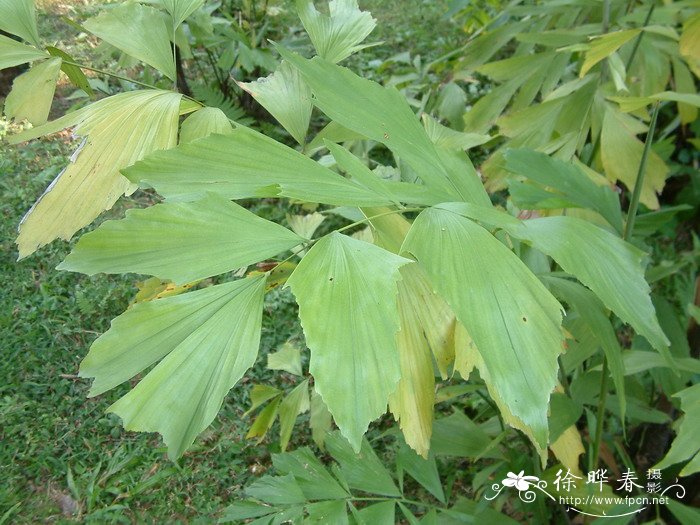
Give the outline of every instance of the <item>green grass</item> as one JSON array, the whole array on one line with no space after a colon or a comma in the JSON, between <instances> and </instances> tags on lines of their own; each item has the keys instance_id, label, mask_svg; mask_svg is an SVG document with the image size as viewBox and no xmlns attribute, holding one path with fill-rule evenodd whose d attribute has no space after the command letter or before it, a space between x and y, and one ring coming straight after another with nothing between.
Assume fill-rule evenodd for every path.
<instances>
[{"instance_id":1,"label":"green grass","mask_svg":"<svg viewBox=\"0 0 700 525\"><path fill-rule=\"evenodd\" d=\"M18 523L65 519L61 509L77 511L73 518L88 518L97 521L189 521L203 519L219 510L249 477L254 464L267 464L268 446L254 447L242 438L250 421L241 417L247 403L247 386L252 378L270 378L259 363L244 383L233 390L215 423L176 466L166 459L159 436L123 432L117 417L103 414L108 405L126 392L126 385L93 400L86 399L89 382L75 376L92 340L109 328L109 321L127 307L135 292L136 276L85 276L53 270L70 249L68 243L57 241L23 261L15 262L14 231L26 209L65 165L71 146L59 140L47 140L15 148L0 146L0 167L2 250L0 261L4 289L0 301L0 337L3 349L0 391L0 463L4 479L0 489L0 517L10 509L9 522ZM267 296L261 348L261 356L298 332L295 307L289 293L275 291ZM142 205L147 196L137 194L106 214L106 218L120 216L126 207Z\"/></svg>"}]
</instances>

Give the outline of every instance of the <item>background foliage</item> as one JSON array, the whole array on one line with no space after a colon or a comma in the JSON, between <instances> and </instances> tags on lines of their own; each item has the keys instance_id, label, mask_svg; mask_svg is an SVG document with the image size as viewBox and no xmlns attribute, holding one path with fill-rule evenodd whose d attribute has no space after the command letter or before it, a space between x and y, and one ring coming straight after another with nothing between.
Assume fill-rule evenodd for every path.
<instances>
[{"instance_id":1,"label":"background foliage","mask_svg":"<svg viewBox=\"0 0 700 525\"><path fill-rule=\"evenodd\" d=\"M694 95L694 60L681 36L697 17L692 1L656 7L614 2L606 16L605 3L584 9L576 23L557 11L519 2L417 2L412 10L397 2L362 3L380 22L370 41L385 41L350 57L344 64L370 78L398 88L434 135L469 152L496 200L517 216L523 209L556 216L561 209L623 234L619 201L593 169L618 182L624 211L632 197L632 173L642 152L648 105L663 99L648 178L633 242L653 256L646 274L661 327L671 341L670 354L659 360L648 342L617 321L611 328L604 306L588 291L554 274L546 282L569 308L565 323L569 348L559 362L564 393L554 394L548 428L553 441L574 422L587 440L589 467L597 466L596 417L608 411L600 455L607 468L655 465L665 454L672 439L670 421L684 411L675 429L681 440L697 425L690 397L671 397L697 377L697 358L697 205L697 100L658 94L668 90ZM552 480L556 467L543 472L528 440L511 442L504 422L518 426L493 388L484 388L485 371L468 383L438 375L437 414L429 459L418 461L386 417L367 434L379 458L364 441L363 455L373 465L372 476L360 471L339 434L324 435L330 418L308 382L306 351L290 290L276 288L266 295L263 309L261 354L266 355L228 396L218 417L177 464L165 460L159 439L124 432L115 416L103 413L107 405L128 391L125 384L95 401L84 401L88 386L74 374L88 344L130 303L185 291L155 278L137 284L131 277L81 277L51 270L69 253L66 244L52 243L37 257L15 264L10 239L23 211L60 171L74 145L66 134L16 149L2 144L4 275L8 276L3 334L9 350L4 361L2 460L9 480L0 493L4 521L30 521L55 516L99 521L209 520L241 494L277 507L278 520L306 512L312 521L342 522L347 507L356 522L393 522L396 511L406 520L424 519L508 519L502 514L474 503L493 477L524 469ZM259 93L256 79L273 71L278 63L267 39L308 55L310 48L291 6L271 2L233 1L203 8L188 19L187 34L175 35L177 61L167 47L154 56L130 55L163 71L164 78L108 44L120 38L117 11L91 5L69 7L62 19L50 16L53 6L40 7L40 30L66 52L63 71L79 90L61 80L53 110L60 116L68 106L80 107L89 94L110 95L135 88L134 82L169 88L174 79L182 92L287 144L301 143L309 153L327 147L344 170L361 177L341 148L316 139L305 145L306 125L296 126ZM266 198L245 204L260 217L289 226L302 237L319 236L358 219L343 208L321 221L323 208ZM551 233L538 236L534 224L555 225L557 220L513 222L466 208L451 210L494 225L557 259L561 270L579 274L576 258L560 259ZM327 137L345 145L388 180L411 181L405 166L392 167L391 152L381 143L327 129ZM515 519L562 520L555 507L528 507L506 498L498 508ZM319 464L316 478L306 479L294 466L295 460L315 461L313 452L296 446L313 443L337 462L332 475ZM17 91L5 101L5 112L41 125L49 109L24 104ZM137 192L100 217L98 223L159 201L153 192ZM443 210L421 215L418 225L438 224L467 237L478 233ZM339 106L308 69L304 75L324 112L339 121L352 115L332 112ZM644 324L622 314L624 298L578 276L619 315L644 334ZM431 258L431 236L415 227L407 245L419 262ZM540 252L516 241L514 250L536 274L548 264ZM258 504L238 503L223 513L225 520L265 516ZM665 460L671 478L693 454L679 446ZM83 33L75 38L75 24L100 12L104 24L87 28L105 42ZM575 438L553 454L567 467L578 462ZM274 474L257 480L242 493L236 491L271 465L269 453L298 448L273 457ZM269 288L285 281L291 269L282 265L268 277ZM602 368L611 372L614 395L599 389ZM612 281L631 293L639 284L620 274ZM568 182L561 177L574 154L581 161ZM19 246L23 256L41 239L24 224L32 241ZM86 76L66 66L72 61L91 64ZM551 68L551 47L570 47ZM692 511L669 507L679 521L692 520ZM450 273L435 260L424 267L440 276ZM471 374L468 361L453 365L465 379ZM651 328L645 335L656 348L664 346ZM555 158L527 151L505 152L522 146L541 150ZM635 251L621 267L633 274ZM502 244L494 243L493 261L502 259ZM80 123L97 136L100 122ZM302 71L309 66L288 54L284 55ZM390 399L390 410L400 413L401 399ZM358 491L378 495L370 506ZM316 132L323 124L315 113L310 128ZM459 286L442 284L445 298ZM20 36L30 43L38 38L30 31ZM100 74L102 70L119 71L122 78ZM615 41L617 28L632 32ZM588 104L590 113L570 113ZM256 99L287 129L280 128ZM541 436L530 437L546 451ZM22 130L4 120L11 133ZM31 70L52 77L59 72ZM692 460L681 474L692 474Z\"/></svg>"}]
</instances>

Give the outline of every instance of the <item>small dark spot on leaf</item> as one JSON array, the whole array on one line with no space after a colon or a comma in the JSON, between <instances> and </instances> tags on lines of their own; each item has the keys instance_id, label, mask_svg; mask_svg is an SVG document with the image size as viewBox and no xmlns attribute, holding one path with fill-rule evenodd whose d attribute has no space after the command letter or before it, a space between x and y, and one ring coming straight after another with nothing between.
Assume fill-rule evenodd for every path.
<instances>
[{"instance_id":1,"label":"small dark spot on leaf","mask_svg":"<svg viewBox=\"0 0 700 525\"><path fill-rule=\"evenodd\" d=\"M522 317L522 320L525 322L527 322L527 318L526 317Z\"/></svg>"},{"instance_id":2,"label":"small dark spot on leaf","mask_svg":"<svg viewBox=\"0 0 700 525\"><path fill-rule=\"evenodd\" d=\"M329 281L333 281L334 279L335 278L331 277L330 276Z\"/></svg>"}]
</instances>

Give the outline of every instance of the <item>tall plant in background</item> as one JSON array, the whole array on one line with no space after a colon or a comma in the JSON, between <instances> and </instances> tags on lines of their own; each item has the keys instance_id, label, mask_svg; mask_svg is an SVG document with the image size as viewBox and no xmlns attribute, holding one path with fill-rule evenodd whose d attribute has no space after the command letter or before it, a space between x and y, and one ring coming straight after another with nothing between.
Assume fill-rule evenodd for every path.
<instances>
[{"instance_id":1,"label":"tall plant in background","mask_svg":"<svg viewBox=\"0 0 700 525\"><path fill-rule=\"evenodd\" d=\"M605 2L568 2L561 5L515 5L505 9L498 19L499 25L469 43L454 68L457 78L477 73L487 77L497 85L492 92L478 101L464 116L464 127L475 132L486 132L496 125L503 141L482 168L489 189L503 188L511 173L506 166L505 152L509 149L524 147L545 152L558 159L579 161L603 174L612 183L623 183L629 190L633 188L643 146L637 135L647 132L648 107L658 100L677 104L678 118L671 121L671 127L686 126L696 120L698 100L694 76L698 75L698 50L694 40L697 30L696 6L681 1L659 6L656 2L609 1ZM660 155L652 150L647 161L647 173L640 201L651 209L658 209L657 195L662 190L669 171ZM515 184L509 187L516 203L534 208L528 187ZM504 45L512 47L512 57L490 61Z\"/></svg>"},{"instance_id":2,"label":"tall plant in background","mask_svg":"<svg viewBox=\"0 0 700 525\"><path fill-rule=\"evenodd\" d=\"M509 173L513 203L525 209L548 209L550 216L524 220L494 206L463 148L473 138L426 115L421 122L399 92L357 76L337 63L363 48L376 22L352 0L332 0L326 13L307 0L296 2L300 17L318 55L310 59L277 45L282 61L270 77L239 85L271 113L299 144L301 152L229 120L223 112L174 91L150 88L119 93L45 124L60 68L79 84L83 78L77 63L42 49L29 0L0 4L1 26L27 43L0 36L0 66L33 62L32 69L17 79L4 111L38 126L9 138L16 143L70 127L85 140L64 172L53 182L23 220L17 242L22 258L58 237L68 239L126 192L152 187L166 201L106 222L80 239L59 269L87 273L139 273L174 282L182 294L138 303L114 320L109 331L96 340L81 366L80 376L94 378L90 395L98 395L144 372L136 387L110 407L130 430L160 432L173 459L179 458L215 417L226 395L257 359L263 296L269 287L285 284L295 296L310 355L311 401L304 381L284 401L278 392L261 392L257 399L271 415L284 404L287 422L310 405L329 427L328 412L339 429L334 454L348 483L337 498L312 492L302 472L289 465L278 468L285 475L248 492L271 504L270 487L286 486L296 496L276 503L333 499L332 510L344 516L353 486L352 461L343 446L360 453L368 426L390 409L411 452L403 462L433 471L435 369L442 380L454 375L486 389L503 422L524 433L536 452L531 469L545 467L549 448L561 466L579 473L583 442L576 424L585 405L599 405L598 415L588 412L588 433L600 436L606 405L606 378L597 399L581 378L612 376L621 421L630 413L624 378L630 367L615 335L612 313L657 352L643 356L660 367L697 371L697 360L678 358L658 321L645 277L645 253L630 243L635 210L625 217L616 193L580 161L570 161L577 153L605 167L606 140L624 141L616 147L638 175L633 201L655 205L653 164L653 128L644 147L635 137L643 124L618 108L640 113L648 102L668 99L681 102L685 118L698 106L698 96L639 91L627 78L637 59L621 72L616 58L607 58L606 74L592 68L624 45L618 32L586 42L593 29L563 30L561 25L601 13L572 0L561 12L551 6L519 6L507 13L530 17L489 31L470 44L462 64L506 82L466 113L464 131L486 133L510 102L522 112L501 118L501 131L511 138L485 165L488 186L497 187ZM159 8L126 2L86 22L89 31L175 81L176 55L171 38L185 20L208 12L198 1L163 0ZM288 228L257 216L233 200L264 198L289 199L338 208L351 222L321 237L299 219ZM696 69L695 22L687 23L673 67L684 73ZM379 143L393 155L393 165L371 167L356 143ZM517 34L522 46L510 62L481 65ZM693 387L680 393L687 416L678 439L687 440L697 422L692 410ZM329 125L309 142L309 123L315 107L329 119ZM674 41L672 28L652 29L629 29L642 47L647 33ZM581 56L582 78L567 80L568 63ZM247 272L248 266L274 258L267 272ZM626 87L632 96L610 100L612 86ZM589 450L589 464L597 466L599 436ZM682 462L680 446L672 450L664 464ZM645 59L642 80L662 60ZM529 53L552 44L565 50ZM486 438L488 450L500 449L499 441ZM605 130L617 124L620 132L610 139ZM625 181L612 167L606 176ZM694 457L683 473L696 472ZM606 12L605 20L629 20Z\"/></svg>"}]
</instances>

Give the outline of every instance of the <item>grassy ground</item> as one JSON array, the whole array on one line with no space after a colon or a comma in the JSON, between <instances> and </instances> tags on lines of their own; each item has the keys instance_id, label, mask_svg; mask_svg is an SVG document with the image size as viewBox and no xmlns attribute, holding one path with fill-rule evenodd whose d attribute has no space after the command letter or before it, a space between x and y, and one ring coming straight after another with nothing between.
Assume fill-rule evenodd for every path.
<instances>
[{"instance_id":1,"label":"grassy ground","mask_svg":"<svg viewBox=\"0 0 700 525\"><path fill-rule=\"evenodd\" d=\"M87 400L88 381L76 378L77 368L90 343L109 326L109 321L124 310L136 291L133 277L88 277L53 270L68 252L68 243L58 241L18 264L13 242L17 223L29 205L65 164L71 145L57 139L14 149L0 145L0 166L2 251L0 265L5 289L0 300L0 336L4 355L0 365L0 420L0 464L4 479L0 489L0 507L11 523L87 516L98 523L122 515L118 521L191 521L217 511L265 458L268 448L248 446L242 437L249 422L241 418L247 399L245 383L233 390L215 424L177 466L166 460L158 437L122 431L117 417L103 414L108 405L126 392L126 386L93 400ZM290 295L275 292L267 297L261 354L273 349L299 330L293 322L295 311ZM144 204L130 198L108 213L106 218L122 215L125 207ZM259 368L251 376L261 378L263 374Z\"/></svg>"},{"instance_id":2,"label":"grassy ground","mask_svg":"<svg viewBox=\"0 0 700 525\"><path fill-rule=\"evenodd\" d=\"M128 389L126 385L96 399L87 399L88 382L76 377L78 367L92 341L109 327L109 321L125 309L135 293L135 277L88 277L53 270L69 250L69 243L56 242L18 263L13 242L21 216L65 165L74 146L65 135L14 148L0 143L0 274L4 277L0 298L0 379L0 466L3 474L0 486L0 523L71 522L206 523L234 497L238 488L267 467L274 444L252 445L243 440L249 421L242 418L247 402L247 386L252 381L270 379L260 365L229 396L217 420L178 464L168 462L158 436L123 432L117 418L103 413L108 406ZM435 38L447 2L416 2L416 9L406 9L403 0L360 2L380 19L375 40L384 40L386 44L373 50L377 59L383 59L409 47L437 57L460 33L443 31ZM261 356L298 332L293 301L287 292L275 292L267 296L261 351ZM125 200L99 220L121 216L126 207L143 205L148 196L136 194L135 198ZM43 5L52 12L71 15L70 3L47 2ZM43 25L50 33L56 28L57 17L43 16ZM417 32L408 30L413 27L424 28Z\"/></svg>"}]
</instances>

